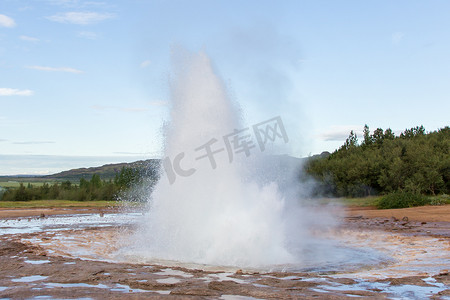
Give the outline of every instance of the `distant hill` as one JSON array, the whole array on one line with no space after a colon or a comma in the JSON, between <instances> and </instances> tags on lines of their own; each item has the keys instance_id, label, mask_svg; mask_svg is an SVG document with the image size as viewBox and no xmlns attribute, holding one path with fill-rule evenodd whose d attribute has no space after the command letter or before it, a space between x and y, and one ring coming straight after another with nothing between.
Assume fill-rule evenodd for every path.
<instances>
[{"instance_id":1,"label":"distant hill","mask_svg":"<svg viewBox=\"0 0 450 300\"><path fill-rule=\"evenodd\" d=\"M73 169L54 174L42 176L29 175L7 176L0 176L0 181L35 182L62 181L67 181L67 180L78 183L81 178L84 178L90 180L94 174L98 174L102 180L107 180L112 179L124 168L138 168L143 174L150 175L157 174L159 167L160 159L150 159L148 160L144 160L128 163L107 164L102 166L97 167L81 168Z\"/></svg>"},{"instance_id":2,"label":"distant hill","mask_svg":"<svg viewBox=\"0 0 450 300\"><path fill-rule=\"evenodd\" d=\"M77 184L81 178L90 180L94 174L98 174L102 180L108 180L112 179L124 168L138 168L143 174L151 176L156 176L159 169L160 161L159 159L150 159L148 160L142 160L130 163L124 163L108 164L96 167L83 168L79 168L44 176L25 175L15 176L0 176L0 181L36 182L61 181L69 180ZM298 158L286 155L270 155L265 157L264 162L260 167L256 168L254 174L256 177L260 174L265 174L265 177L276 177L281 173L290 173L290 170L298 170L306 158ZM325 152L321 154L313 156L326 156L330 154ZM273 176L267 176L270 172Z\"/></svg>"},{"instance_id":3,"label":"distant hill","mask_svg":"<svg viewBox=\"0 0 450 300\"><path fill-rule=\"evenodd\" d=\"M152 173L156 171L159 167L159 159L150 159L148 160L143 160L130 163L126 163L108 164L101 166L97 167L83 168L73 169L50 175L40 177L40 178L59 181L62 180L78 181L82 178L89 179L95 174L99 175L103 180L107 180L112 179L124 168L136 168L142 170L143 173Z\"/></svg>"}]
</instances>

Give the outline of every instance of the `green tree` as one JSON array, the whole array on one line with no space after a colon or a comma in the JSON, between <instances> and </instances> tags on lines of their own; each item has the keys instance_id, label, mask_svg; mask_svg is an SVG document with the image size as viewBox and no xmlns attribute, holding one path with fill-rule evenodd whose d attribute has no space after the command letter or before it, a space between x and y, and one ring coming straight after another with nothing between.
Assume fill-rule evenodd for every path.
<instances>
[{"instance_id":1,"label":"green tree","mask_svg":"<svg viewBox=\"0 0 450 300\"><path fill-rule=\"evenodd\" d=\"M61 183L61 188L65 190L70 190L72 188L72 184L71 181L67 180Z\"/></svg>"},{"instance_id":2,"label":"green tree","mask_svg":"<svg viewBox=\"0 0 450 300\"><path fill-rule=\"evenodd\" d=\"M372 138L375 144L379 147L380 147L383 142L384 138L384 136L383 129L379 128L377 128L374 132L372 136Z\"/></svg>"},{"instance_id":3,"label":"green tree","mask_svg":"<svg viewBox=\"0 0 450 300\"><path fill-rule=\"evenodd\" d=\"M58 183L54 183L50 188L49 195L48 194L50 200L51 199L58 199L60 192L59 186Z\"/></svg>"},{"instance_id":4,"label":"green tree","mask_svg":"<svg viewBox=\"0 0 450 300\"><path fill-rule=\"evenodd\" d=\"M344 150L347 150L355 147L358 145L358 141L356 133L352 130L351 131L343 146L340 147Z\"/></svg>"},{"instance_id":5,"label":"green tree","mask_svg":"<svg viewBox=\"0 0 450 300\"><path fill-rule=\"evenodd\" d=\"M393 132L390 128L387 128L384 133L384 139L387 140L394 140L395 138L395 136Z\"/></svg>"},{"instance_id":6,"label":"green tree","mask_svg":"<svg viewBox=\"0 0 450 300\"><path fill-rule=\"evenodd\" d=\"M31 200L29 194L23 184L24 183L20 183L19 188L16 190L14 200L17 201L26 201Z\"/></svg>"},{"instance_id":7,"label":"green tree","mask_svg":"<svg viewBox=\"0 0 450 300\"><path fill-rule=\"evenodd\" d=\"M101 187L102 186L102 182L100 176L97 174L93 174L91 179L90 182L90 187L95 188L93 189L97 189Z\"/></svg>"},{"instance_id":8,"label":"green tree","mask_svg":"<svg viewBox=\"0 0 450 300\"><path fill-rule=\"evenodd\" d=\"M50 187L48 183L44 183L41 187L40 189L41 191L40 193L43 199L47 199L46 198L50 191Z\"/></svg>"},{"instance_id":9,"label":"green tree","mask_svg":"<svg viewBox=\"0 0 450 300\"><path fill-rule=\"evenodd\" d=\"M418 126L408 129L407 129L402 133L401 133L400 137L403 138L409 139L412 138L425 135L425 129L422 124L420 127Z\"/></svg>"},{"instance_id":10,"label":"green tree","mask_svg":"<svg viewBox=\"0 0 450 300\"><path fill-rule=\"evenodd\" d=\"M319 157L309 160L305 165L305 170L320 182L319 186L323 188L328 192L332 191L334 195L341 196L369 195L375 193L387 193L399 191L432 195L446 193L450 193L450 130L448 126L434 132L426 133L422 125L406 130L401 134L401 138L397 138L389 127L384 131L380 128L374 131L373 135L369 137L369 129L367 124L364 129L364 141L358 146L356 134L352 131L344 144L337 150L327 157ZM367 145L372 142L371 146Z\"/></svg>"},{"instance_id":11,"label":"green tree","mask_svg":"<svg viewBox=\"0 0 450 300\"><path fill-rule=\"evenodd\" d=\"M115 184L121 189L125 188L129 188L139 183L142 177L138 169L132 168L125 168L123 167L118 175L115 180Z\"/></svg>"},{"instance_id":12,"label":"green tree","mask_svg":"<svg viewBox=\"0 0 450 300\"><path fill-rule=\"evenodd\" d=\"M363 141L363 145L368 146L369 146L373 143L372 136L371 137L369 127L366 123L363 130L363 135L364 139Z\"/></svg>"},{"instance_id":13,"label":"green tree","mask_svg":"<svg viewBox=\"0 0 450 300\"><path fill-rule=\"evenodd\" d=\"M80 177L80 184L79 182L80 189L89 189L90 184L89 183L86 179L82 177L81 179Z\"/></svg>"}]
</instances>

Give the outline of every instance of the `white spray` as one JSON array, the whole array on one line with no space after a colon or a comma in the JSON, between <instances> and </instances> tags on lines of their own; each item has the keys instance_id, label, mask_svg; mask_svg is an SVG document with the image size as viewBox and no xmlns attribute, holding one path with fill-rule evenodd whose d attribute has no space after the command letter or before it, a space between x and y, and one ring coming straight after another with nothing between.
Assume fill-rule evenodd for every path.
<instances>
[{"instance_id":1,"label":"white spray","mask_svg":"<svg viewBox=\"0 0 450 300\"><path fill-rule=\"evenodd\" d=\"M279 191L276 183L260 184L253 181L248 170L248 165L251 160L243 153L235 153L231 163L226 148L214 154L215 169L207 157L200 158L206 151L202 146L214 139L218 140L210 145L213 152L223 147L223 136L243 127L237 107L233 104L221 79L217 76L207 55L201 52L197 54L183 53L177 57L171 84L171 121L165 128L165 155L173 165L178 155L178 169L188 170L189 175L181 176L175 170L170 171L174 176L171 184L164 173L154 189L150 200L151 206L134 238L133 254L145 259L153 259L213 265L247 267L262 267L289 264L299 264L302 260L302 252L308 241L307 214L301 208L288 204ZM251 151L258 152L256 147Z\"/></svg>"}]
</instances>

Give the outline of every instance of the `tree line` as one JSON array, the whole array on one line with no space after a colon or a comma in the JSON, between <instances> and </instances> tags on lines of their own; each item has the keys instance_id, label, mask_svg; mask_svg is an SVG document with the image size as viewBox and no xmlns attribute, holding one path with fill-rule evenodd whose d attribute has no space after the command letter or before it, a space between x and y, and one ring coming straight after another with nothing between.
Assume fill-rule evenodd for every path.
<instances>
[{"instance_id":1,"label":"tree line","mask_svg":"<svg viewBox=\"0 0 450 300\"><path fill-rule=\"evenodd\" d=\"M450 194L450 130L448 126L432 132L426 132L423 126L407 129L397 137L390 128L385 130L378 128L371 134L368 125L365 125L361 142L352 130L342 146L332 153L310 158L304 167L306 172L317 180L316 193L331 196L348 196L355 197L403 192L426 195Z\"/></svg>"},{"instance_id":2,"label":"tree line","mask_svg":"<svg viewBox=\"0 0 450 300\"><path fill-rule=\"evenodd\" d=\"M35 186L30 182L26 186L21 182L18 188L8 188L3 193L0 199L2 201L19 201L42 200L68 200L85 201L104 200L113 201L119 198L127 199L127 197L120 197L128 192L132 188L144 185L150 186L154 183L156 179L152 177L146 177L139 168L127 168L123 167L120 172L116 173L114 179L106 180L102 180L98 174L93 174L90 180L83 178L80 179L79 184L75 184L68 180L63 182L45 183L40 186ZM143 201L144 195L135 195L127 200Z\"/></svg>"}]
</instances>

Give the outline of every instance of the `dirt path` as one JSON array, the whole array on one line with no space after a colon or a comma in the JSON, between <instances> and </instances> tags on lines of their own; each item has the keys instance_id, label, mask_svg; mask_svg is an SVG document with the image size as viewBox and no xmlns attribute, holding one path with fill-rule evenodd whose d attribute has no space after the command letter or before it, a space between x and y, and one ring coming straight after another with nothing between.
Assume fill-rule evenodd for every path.
<instances>
[{"instance_id":1,"label":"dirt path","mask_svg":"<svg viewBox=\"0 0 450 300\"><path fill-rule=\"evenodd\" d=\"M405 217L407 217L409 221L428 222L450 222L450 205L444 205L442 206L427 206L399 209L392 209L380 210L373 207L349 207L345 208L345 214L350 217L356 217L360 216L366 218L395 218L401 220ZM120 212L122 208L106 207L68 207L64 208L0 208L0 219L23 217L29 217L45 215L84 214L89 213L113 213Z\"/></svg>"},{"instance_id":2,"label":"dirt path","mask_svg":"<svg viewBox=\"0 0 450 300\"><path fill-rule=\"evenodd\" d=\"M76 207L54 208L0 208L0 219L5 219L27 217L34 217L54 215L63 215L99 213L113 213L120 212L121 208L115 207Z\"/></svg>"},{"instance_id":3,"label":"dirt path","mask_svg":"<svg viewBox=\"0 0 450 300\"><path fill-rule=\"evenodd\" d=\"M348 215L353 217L360 216L367 218L388 218L386 219L395 218L401 220L405 217L407 217L409 221L428 222L450 222L450 205L444 205L440 206L425 206L408 208L398 209L388 209L382 210L370 207L362 208L347 208L346 210Z\"/></svg>"}]
</instances>

